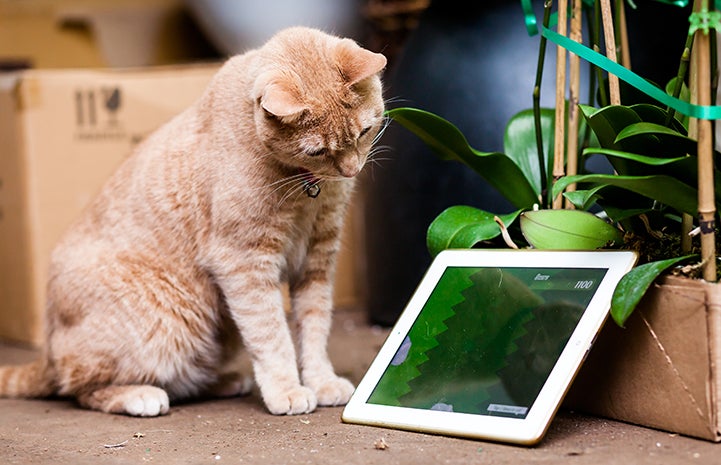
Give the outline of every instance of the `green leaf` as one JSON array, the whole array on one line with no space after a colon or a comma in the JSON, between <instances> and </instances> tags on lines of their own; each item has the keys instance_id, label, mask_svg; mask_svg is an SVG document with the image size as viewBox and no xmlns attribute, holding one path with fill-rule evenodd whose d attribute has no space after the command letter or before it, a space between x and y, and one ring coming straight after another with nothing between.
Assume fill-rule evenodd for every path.
<instances>
[{"instance_id":1,"label":"green leaf","mask_svg":"<svg viewBox=\"0 0 721 465\"><path fill-rule=\"evenodd\" d=\"M521 214L520 225L523 235L529 244L538 249L587 250L593 250L622 243L623 237L619 229L590 213L579 210L547 210L528 211Z\"/></svg>"},{"instance_id":2,"label":"green leaf","mask_svg":"<svg viewBox=\"0 0 721 465\"><path fill-rule=\"evenodd\" d=\"M480 152L470 147L465 137L456 126L438 116L422 110L411 108L397 108L385 112L388 116L415 134L431 148L441 159L461 161L475 171L497 190L510 202L518 208L529 208L534 204L539 202L539 194L534 188L519 166L505 154L497 152Z\"/></svg>"},{"instance_id":3,"label":"green leaf","mask_svg":"<svg viewBox=\"0 0 721 465\"><path fill-rule=\"evenodd\" d=\"M538 152L536 140L534 115L532 109L520 111L509 120L504 133L504 152L519 166L538 194L541 190L541 179L538 158ZM551 159L549 155L553 146L553 132L555 109L541 108L541 131L543 135L543 151L545 163L545 172L549 174L549 163Z\"/></svg>"},{"instance_id":4,"label":"green leaf","mask_svg":"<svg viewBox=\"0 0 721 465\"><path fill-rule=\"evenodd\" d=\"M641 118L642 121L667 126L668 118L668 113L665 108L662 108L656 105L648 104L636 104L629 107ZM687 128L680 122L674 118L670 118L670 127L675 130L683 134L687 134Z\"/></svg>"},{"instance_id":5,"label":"green leaf","mask_svg":"<svg viewBox=\"0 0 721 465\"><path fill-rule=\"evenodd\" d=\"M497 237L501 232L499 225L494 220L494 214L469 206L451 206L438 215L428 228L427 237L427 246L431 255L435 257L440 251L450 248L470 248L482 241ZM507 227L517 218L521 210L498 216Z\"/></svg>"},{"instance_id":6,"label":"green leaf","mask_svg":"<svg viewBox=\"0 0 721 465\"><path fill-rule=\"evenodd\" d=\"M652 209L648 208L631 208L625 209L621 208L617 208L613 206L603 205L602 207L610 219L616 222L622 222L627 219L636 217L643 214L647 214L653 211Z\"/></svg>"},{"instance_id":7,"label":"green leaf","mask_svg":"<svg viewBox=\"0 0 721 465\"><path fill-rule=\"evenodd\" d=\"M629 139L642 137L651 138L662 152L660 152L655 147L647 146L645 154L652 153L656 155L663 153L679 156L686 154L695 154L697 150L697 141L675 130L671 129L659 124L648 122L640 122L638 123L630 124L619 132L614 142L620 144Z\"/></svg>"},{"instance_id":8,"label":"green leaf","mask_svg":"<svg viewBox=\"0 0 721 465\"><path fill-rule=\"evenodd\" d=\"M588 190L578 190L566 192L563 193L564 197L568 199L574 206L576 208L580 210L588 210L593 204L600 197L597 192L606 186L599 186Z\"/></svg>"},{"instance_id":9,"label":"green leaf","mask_svg":"<svg viewBox=\"0 0 721 465\"><path fill-rule=\"evenodd\" d=\"M621 280L614 291L611 304L611 315L614 320L619 326L624 327L625 323L641 299L655 279L672 266L682 261L697 256L695 255L688 255L644 264L637 267L628 272Z\"/></svg>"},{"instance_id":10,"label":"green leaf","mask_svg":"<svg viewBox=\"0 0 721 465\"><path fill-rule=\"evenodd\" d=\"M638 176L627 176L590 174L584 175L566 176L556 181L553 187L553 194L554 198L564 190L569 184L578 183L596 183L623 188L639 194L693 216L697 215L697 205L698 195L696 189L670 176L664 175Z\"/></svg>"},{"instance_id":11,"label":"green leaf","mask_svg":"<svg viewBox=\"0 0 721 465\"><path fill-rule=\"evenodd\" d=\"M593 111L588 107L582 105L581 109L589 125L596 135L601 146L605 148L610 148L619 150L624 149L615 142L619 132L631 124L641 122L641 118L629 107L621 106L609 106Z\"/></svg>"},{"instance_id":12,"label":"green leaf","mask_svg":"<svg viewBox=\"0 0 721 465\"><path fill-rule=\"evenodd\" d=\"M687 160L692 158L686 155L672 158L668 158L648 156L639 154L616 150L593 147L590 147L583 150L583 155L588 156L596 154L612 157L622 158L651 166L662 166Z\"/></svg>"},{"instance_id":13,"label":"green leaf","mask_svg":"<svg viewBox=\"0 0 721 465\"><path fill-rule=\"evenodd\" d=\"M603 148L640 154L658 156L659 153L670 153L677 156L685 154L687 152L668 152L672 147L665 146L657 134L640 132L631 137L618 138L619 134L627 128L637 124L652 123L658 125L664 124L668 114L665 110L656 106L647 104L639 104L631 106L609 106L597 110L586 106L581 107L583 115L599 141L599 145ZM617 173L624 175L632 175L649 174L645 172L634 170L635 165L622 158L609 159ZM671 125L676 133L681 134L685 131L682 125L672 118Z\"/></svg>"},{"instance_id":14,"label":"green leaf","mask_svg":"<svg viewBox=\"0 0 721 465\"><path fill-rule=\"evenodd\" d=\"M676 157L668 158L649 156L615 150L598 148L588 148L583 151L584 156L589 156L595 154L604 155L610 159L615 158L622 158L630 162L626 165L630 172L621 172L620 175L632 175L635 173L641 173L644 175L667 175L675 178L679 181L690 186L696 186L698 178L698 161L696 157L687 155ZM719 199L721 194L721 176L714 176L715 190Z\"/></svg>"}]
</instances>

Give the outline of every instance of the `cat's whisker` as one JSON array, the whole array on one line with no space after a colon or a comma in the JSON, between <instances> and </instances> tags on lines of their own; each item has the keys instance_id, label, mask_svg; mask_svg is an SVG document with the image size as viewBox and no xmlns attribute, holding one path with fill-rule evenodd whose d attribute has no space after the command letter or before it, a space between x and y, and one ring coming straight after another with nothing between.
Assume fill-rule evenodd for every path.
<instances>
[{"instance_id":1,"label":"cat's whisker","mask_svg":"<svg viewBox=\"0 0 721 465\"><path fill-rule=\"evenodd\" d=\"M307 192L307 183L305 180L306 174L302 174L301 176L293 176L286 178L287 182L282 187L291 186L282 196L278 203L278 207L282 206L287 201L293 196L293 200L297 200L300 195ZM317 184L322 188L322 183L326 178L318 178ZM294 183L299 180L301 182ZM278 190L277 188L274 192Z\"/></svg>"},{"instance_id":2,"label":"cat's whisker","mask_svg":"<svg viewBox=\"0 0 721 465\"><path fill-rule=\"evenodd\" d=\"M288 189L283 194L278 204L280 206L291 196L292 196L294 192L302 192L305 188L305 183L301 181L296 183L297 180L291 180L282 186L275 189L273 193L280 191L283 187Z\"/></svg>"},{"instance_id":3,"label":"cat's whisker","mask_svg":"<svg viewBox=\"0 0 721 465\"><path fill-rule=\"evenodd\" d=\"M265 188L273 187L273 190L269 193L273 194L286 187L304 179L308 175L305 173L299 173L278 180L264 186L259 186L253 190L259 191L267 189Z\"/></svg>"},{"instance_id":4,"label":"cat's whisker","mask_svg":"<svg viewBox=\"0 0 721 465\"><path fill-rule=\"evenodd\" d=\"M382 137L384 133L392 121L391 118L389 118L385 117L381 126L378 132L374 138L371 145L375 145Z\"/></svg>"},{"instance_id":5,"label":"cat's whisker","mask_svg":"<svg viewBox=\"0 0 721 465\"><path fill-rule=\"evenodd\" d=\"M403 98L399 96L394 96L383 100L386 106L390 106L387 104L396 103L408 103L410 100L406 98Z\"/></svg>"},{"instance_id":6,"label":"cat's whisker","mask_svg":"<svg viewBox=\"0 0 721 465\"><path fill-rule=\"evenodd\" d=\"M378 157L378 155L392 151L392 147L383 145L384 146L380 146L374 147L368 155L366 162L366 164L372 163L376 165L380 165L380 161L385 161L392 160L392 158L386 157Z\"/></svg>"}]
</instances>

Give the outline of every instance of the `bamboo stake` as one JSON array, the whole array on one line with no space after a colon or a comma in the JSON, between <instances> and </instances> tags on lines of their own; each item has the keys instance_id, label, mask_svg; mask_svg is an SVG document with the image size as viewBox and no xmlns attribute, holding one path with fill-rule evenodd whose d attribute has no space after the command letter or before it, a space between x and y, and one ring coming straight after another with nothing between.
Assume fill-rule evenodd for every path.
<instances>
[{"instance_id":1,"label":"bamboo stake","mask_svg":"<svg viewBox=\"0 0 721 465\"><path fill-rule=\"evenodd\" d=\"M579 111L578 111L580 87L580 57L575 54L571 54L569 60L570 75L569 96L569 122L567 142L567 146L566 175L575 175L578 171L578 147ZM582 0L573 0L573 4L571 22L570 38L578 43L582 42ZM577 185L573 184L567 187L566 191L575 191ZM566 200L566 208L573 209L573 204Z\"/></svg>"},{"instance_id":2,"label":"bamboo stake","mask_svg":"<svg viewBox=\"0 0 721 465\"><path fill-rule=\"evenodd\" d=\"M699 224L701 231L701 254L704 280L712 282L716 282L715 219L715 201L713 169L713 145L712 125L710 120L698 119L697 124L699 189L698 196ZM697 65L698 69L695 84L697 86L698 104L704 106L711 105L710 36L701 30L696 30L694 42L693 52L697 53ZM693 9L697 12L703 2L707 6L707 1L695 0Z\"/></svg>"},{"instance_id":3,"label":"bamboo stake","mask_svg":"<svg viewBox=\"0 0 721 465\"><path fill-rule=\"evenodd\" d=\"M556 89L555 112L554 151L554 157L553 176L555 181L564 176L565 146L565 98L566 76L566 50L561 46L557 47L556 68ZM558 5L558 24L557 33L562 36L566 36L567 32L567 0L559 0ZM563 197L559 196L553 200L553 208L558 209L562 207Z\"/></svg>"},{"instance_id":4,"label":"bamboo stake","mask_svg":"<svg viewBox=\"0 0 721 465\"><path fill-rule=\"evenodd\" d=\"M604 31L604 36L606 47L606 54L609 59L617 63L616 46L610 0L601 0L602 19ZM620 105L620 90L618 77L609 73L608 78L609 78L610 100L611 105Z\"/></svg>"},{"instance_id":5,"label":"bamboo stake","mask_svg":"<svg viewBox=\"0 0 721 465\"><path fill-rule=\"evenodd\" d=\"M625 9L625 0L617 0L616 5L616 12L619 23L619 33L615 34L620 38L621 56L621 63L625 68L631 69L631 63L630 50Z\"/></svg>"}]
</instances>

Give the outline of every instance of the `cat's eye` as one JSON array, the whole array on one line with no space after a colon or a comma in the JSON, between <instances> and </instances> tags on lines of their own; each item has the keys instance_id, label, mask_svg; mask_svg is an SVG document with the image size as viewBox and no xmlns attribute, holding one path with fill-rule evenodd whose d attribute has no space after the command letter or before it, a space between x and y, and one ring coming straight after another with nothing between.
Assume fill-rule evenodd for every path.
<instances>
[{"instance_id":1,"label":"cat's eye","mask_svg":"<svg viewBox=\"0 0 721 465\"><path fill-rule=\"evenodd\" d=\"M317 157L322 156L327 154L328 150L325 148L318 148L320 149L306 151L306 154L311 157Z\"/></svg>"},{"instance_id":2,"label":"cat's eye","mask_svg":"<svg viewBox=\"0 0 721 465\"><path fill-rule=\"evenodd\" d=\"M358 137L359 139L361 138L369 132L371 128L371 126L367 126L369 127L366 127L360 132Z\"/></svg>"}]
</instances>

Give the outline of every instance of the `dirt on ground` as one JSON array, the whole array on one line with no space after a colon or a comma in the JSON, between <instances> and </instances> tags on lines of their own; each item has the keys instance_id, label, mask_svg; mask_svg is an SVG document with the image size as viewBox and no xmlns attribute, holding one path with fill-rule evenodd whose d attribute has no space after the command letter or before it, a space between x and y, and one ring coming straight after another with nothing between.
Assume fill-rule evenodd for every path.
<instances>
[{"instance_id":1,"label":"dirt on ground","mask_svg":"<svg viewBox=\"0 0 721 465\"><path fill-rule=\"evenodd\" d=\"M525 447L341 423L341 408L321 408L312 414L296 416L274 416L267 413L257 393L241 398L200 401L171 406L171 414L156 418L135 418L81 410L71 400L0 400L0 464L31 464L82 465L158 463L167 464L467 464L475 463L516 464L522 463L619 464L721 464L721 446L705 441L563 410L556 416L544 440L536 447ZM363 312L347 310L337 312L330 348L337 370L355 382L359 381L385 338L387 330L366 325ZM37 351L0 344L0 364L27 361L37 356Z\"/></svg>"}]
</instances>

